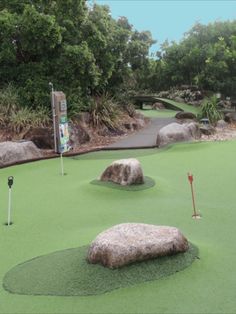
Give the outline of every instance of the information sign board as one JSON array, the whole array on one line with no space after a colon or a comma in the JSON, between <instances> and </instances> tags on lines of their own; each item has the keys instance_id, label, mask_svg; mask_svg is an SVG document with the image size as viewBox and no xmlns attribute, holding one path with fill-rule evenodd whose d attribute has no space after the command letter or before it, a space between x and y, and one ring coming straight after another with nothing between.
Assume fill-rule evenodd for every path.
<instances>
[{"instance_id":1,"label":"information sign board","mask_svg":"<svg viewBox=\"0 0 236 314\"><path fill-rule=\"evenodd\" d=\"M61 154L66 152L69 151L70 147L69 142L69 131L67 115L67 105L66 98L64 93L60 91L53 91L52 94L52 106L54 118L54 130L55 134L54 135L56 139L56 152Z\"/></svg>"}]
</instances>

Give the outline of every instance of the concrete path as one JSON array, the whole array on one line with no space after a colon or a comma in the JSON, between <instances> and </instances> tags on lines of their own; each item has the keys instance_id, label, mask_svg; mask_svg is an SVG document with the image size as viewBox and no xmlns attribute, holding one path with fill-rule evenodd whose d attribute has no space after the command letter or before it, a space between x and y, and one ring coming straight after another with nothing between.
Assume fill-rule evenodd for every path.
<instances>
[{"instance_id":1,"label":"concrete path","mask_svg":"<svg viewBox=\"0 0 236 314\"><path fill-rule=\"evenodd\" d=\"M176 119L174 118L151 118L151 120L147 126L143 129L134 134L128 136L106 147L106 149L118 149L137 148L145 148L156 147L156 139L158 130L167 125L176 121Z\"/></svg>"}]
</instances>

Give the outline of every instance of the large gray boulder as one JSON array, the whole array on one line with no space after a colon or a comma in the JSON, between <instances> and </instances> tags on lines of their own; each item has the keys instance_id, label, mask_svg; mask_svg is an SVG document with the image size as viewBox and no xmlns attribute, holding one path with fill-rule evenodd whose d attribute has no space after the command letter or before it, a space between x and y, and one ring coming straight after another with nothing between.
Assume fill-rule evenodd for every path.
<instances>
[{"instance_id":1,"label":"large gray boulder","mask_svg":"<svg viewBox=\"0 0 236 314\"><path fill-rule=\"evenodd\" d=\"M42 157L42 153L40 151L35 145L35 144L30 141L17 142L13 142L7 141L8 142L4 142L0 143L0 167L2 167L6 165L12 164L26 160L36 159Z\"/></svg>"},{"instance_id":2,"label":"large gray boulder","mask_svg":"<svg viewBox=\"0 0 236 314\"><path fill-rule=\"evenodd\" d=\"M108 166L101 176L100 179L102 181L110 181L124 186L127 185L138 184L142 184L144 183L144 179L143 172L141 166L141 165L137 159L131 158L129 159L123 159L114 161L110 166Z\"/></svg>"},{"instance_id":3,"label":"large gray boulder","mask_svg":"<svg viewBox=\"0 0 236 314\"><path fill-rule=\"evenodd\" d=\"M193 122L185 124L173 123L172 123L160 129L157 135L157 138L156 143L158 147L161 147L170 143L173 143L183 141L192 141L196 139L199 139L201 135L198 124L194 122Z\"/></svg>"},{"instance_id":4,"label":"large gray boulder","mask_svg":"<svg viewBox=\"0 0 236 314\"><path fill-rule=\"evenodd\" d=\"M149 224L133 223L123 223L115 226L99 234L91 244L87 256L87 261L94 264L96 263L101 264L106 267L113 268L117 268L134 262L147 260L162 256L172 255L178 253L187 251L189 247L188 241L180 231L180 230L174 227L150 225Z\"/></svg>"}]
</instances>

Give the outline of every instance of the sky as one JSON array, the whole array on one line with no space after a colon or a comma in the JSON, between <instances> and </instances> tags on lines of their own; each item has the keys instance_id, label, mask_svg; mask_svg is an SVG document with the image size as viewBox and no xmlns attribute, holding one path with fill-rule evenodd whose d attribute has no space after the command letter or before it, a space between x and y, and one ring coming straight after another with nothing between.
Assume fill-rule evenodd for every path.
<instances>
[{"instance_id":1,"label":"sky","mask_svg":"<svg viewBox=\"0 0 236 314\"><path fill-rule=\"evenodd\" d=\"M196 22L200 22L202 24L207 24L216 20L223 21L236 19L236 0L205 0L181 0L183 1L175 0L167 1L155 0L95 0L95 3L103 5L104 4L110 7L112 17L116 19L120 16L126 16L133 27L139 31L147 30L151 31L153 38L158 41L151 49L151 52L155 52L159 49L159 45L167 39L170 41L174 40L178 42L183 36Z\"/></svg>"}]
</instances>

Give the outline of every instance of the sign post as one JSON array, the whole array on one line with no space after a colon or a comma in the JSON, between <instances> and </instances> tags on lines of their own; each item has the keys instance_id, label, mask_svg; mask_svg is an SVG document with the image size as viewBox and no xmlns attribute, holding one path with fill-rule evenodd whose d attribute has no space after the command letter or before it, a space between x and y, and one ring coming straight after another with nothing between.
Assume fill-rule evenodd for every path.
<instances>
[{"instance_id":1,"label":"sign post","mask_svg":"<svg viewBox=\"0 0 236 314\"><path fill-rule=\"evenodd\" d=\"M64 173L64 164L63 159L63 155L61 152L60 156L61 166L61 174L63 177Z\"/></svg>"},{"instance_id":2,"label":"sign post","mask_svg":"<svg viewBox=\"0 0 236 314\"><path fill-rule=\"evenodd\" d=\"M193 213L192 218L195 219L200 219L201 217L199 213L197 213L195 204L195 200L193 186L193 175L189 173L188 174L188 178L191 188L192 199L193 209Z\"/></svg>"},{"instance_id":3,"label":"sign post","mask_svg":"<svg viewBox=\"0 0 236 314\"><path fill-rule=\"evenodd\" d=\"M61 91L54 91L52 82L48 84L52 87L51 94L51 102L53 115L54 135L54 149L56 153L60 154L61 172L62 175L64 175L63 154L64 153L70 150L69 139L69 131L67 113L67 104L65 94Z\"/></svg>"},{"instance_id":4,"label":"sign post","mask_svg":"<svg viewBox=\"0 0 236 314\"><path fill-rule=\"evenodd\" d=\"M56 132L56 120L55 122L56 116L55 110L54 95L54 88L52 83L50 81L49 85L51 88L51 104L52 108L53 122L54 138L54 149L55 153L57 151L57 147Z\"/></svg>"},{"instance_id":5,"label":"sign post","mask_svg":"<svg viewBox=\"0 0 236 314\"><path fill-rule=\"evenodd\" d=\"M13 183L14 178L13 176L9 176L8 179L9 194L8 195L8 213L7 226L10 226L12 224L11 219L11 190Z\"/></svg>"}]
</instances>

